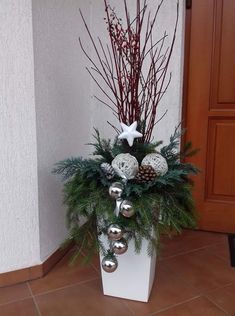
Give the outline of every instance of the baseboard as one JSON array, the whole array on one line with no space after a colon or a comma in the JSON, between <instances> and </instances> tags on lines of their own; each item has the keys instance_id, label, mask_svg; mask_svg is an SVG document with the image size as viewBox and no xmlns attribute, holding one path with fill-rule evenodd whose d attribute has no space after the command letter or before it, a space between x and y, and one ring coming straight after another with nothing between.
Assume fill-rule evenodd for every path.
<instances>
[{"instance_id":1,"label":"baseboard","mask_svg":"<svg viewBox=\"0 0 235 316\"><path fill-rule=\"evenodd\" d=\"M46 275L54 266L57 262L61 260L64 256L73 246L72 242L69 246L64 249L59 248L43 263L39 265L34 266L18 270L8 272L0 274L0 287L2 287L16 284L35 279L40 278Z\"/></svg>"}]
</instances>

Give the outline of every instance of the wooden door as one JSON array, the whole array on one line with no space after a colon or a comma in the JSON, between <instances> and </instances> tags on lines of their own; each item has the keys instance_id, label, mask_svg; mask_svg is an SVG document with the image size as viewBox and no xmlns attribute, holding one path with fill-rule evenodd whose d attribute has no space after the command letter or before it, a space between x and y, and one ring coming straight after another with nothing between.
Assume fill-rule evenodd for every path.
<instances>
[{"instance_id":1,"label":"wooden door","mask_svg":"<svg viewBox=\"0 0 235 316\"><path fill-rule=\"evenodd\" d=\"M229 232L235 232L235 0L192 0L191 17L191 22L186 26L190 27L188 65L188 73L186 85L187 89L186 108L185 114L187 130L186 139L192 141L195 147L199 148L200 152L189 160L201 168L201 174L196 178L194 194L198 211L200 215L199 228L212 231Z\"/></svg>"}]
</instances>

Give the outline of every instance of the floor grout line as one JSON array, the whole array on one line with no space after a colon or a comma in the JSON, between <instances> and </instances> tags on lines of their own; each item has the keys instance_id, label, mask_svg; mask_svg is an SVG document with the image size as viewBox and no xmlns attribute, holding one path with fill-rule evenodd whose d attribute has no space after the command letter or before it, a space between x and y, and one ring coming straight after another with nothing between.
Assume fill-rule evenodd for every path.
<instances>
[{"instance_id":1,"label":"floor grout line","mask_svg":"<svg viewBox=\"0 0 235 316\"><path fill-rule=\"evenodd\" d=\"M7 301L6 303L2 303L1 302L0 307L14 303L23 301L28 299L32 299L32 296L26 296L28 297L19 298L21 299L16 299L9 301Z\"/></svg>"},{"instance_id":2,"label":"floor grout line","mask_svg":"<svg viewBox=\"0 0 235 316\"><path fill-rule=\"evenodd\" d=\"M203 296L199 295L197 296L196 296L192 298L182 301L178 303L174 304L170 306L168 306L157 311L158 312L154 312L150 314L148 315L150 316L154 316L161 312L163 312L171 309L181 305L192 301L201 297Z\"/></svg>"},{"instance_id":3,"label":"floor grout line","mask_svg":"<svg viewBox=\"0 0 235 316\"><path fill-rule=\"evenodd\" d=\"M183 251L176 254L161 258L159 258L159 261L162 261L177 257L177 256L181 256L187 254L193 253L198 251L207 249L207 248L221 244L221 242L219 243L217 243L205 246L190 250L187 251ZM216 254L215 256L217 256Z\"/></svg>"},{"instance_id":4,"label":"floor grout line","mask_svg":"<svg viewBox=\"0 0 235 316\"><path fill-rule=\"evenodd\" d=\"M203 296L207 299L219 309L225 313L226 315L231 316L231 315L218 304L208 297L207 296Z\"/></svg>"},{"instance_id":5,"label":"floor grout line","mask_svg":"<svg viewBox=\"0 0 235 316\"><path fill-rule=\"evenodd\" d=\"M201 292L197 294L203 296L207 295L207 293L217 290L225 288L234 284L235 284L235 282L233 281L226 284L220 285L215 285L214 287L206 289L200 290L194 285L189 281L186 279L183 280L183 281L185 285L192 288L196 291ZM167 270L174 274L174 271L169 267L168 266ZM182 279L182 277L180 276L174 276L177 278Z\"/></svg>"},{"instance_id":6,"label":"floor grout line","mask_svg":"<svg viewBox=\"0 0 235 316\"><path fill-rule=\"evenodd\" d=\"M37 302L34 295L33 294L32 290L28 282L27 281L27 285L32 297L34 304L38 314L38 316L41 316L41 313Z\"/></svg>"},{"instance_id":7,"label":"floor grout line","mask_svg":"<svg viewBox=\"0 0 235 316\"><path fill-rule=\"evenodd\" d=\"M202 293L202 295L206 296L210 294L209 293L217 290L221 290L226 288L230 286L235 284L234 280L233 282L231 282L227 284L221 286L217 286L211 289L207 290Z\"/></svg>"},{"instance_id":8,"label":"floor grout line","mask_svg":"<svg viewBox=\"0 0 235 316\"><path fill-rule=\"evenodd\" d=\"M60 290L66 289L69 288L80 285L83 285L90 282L101 279L100 277L95 277L97 278L94 278L87 280L79 282L72 284L57 288L43 292L36 294L33 295L36 297L48 294L59 291Z\"/></svg>"},{"instance_id":9,"label":"floor grout line","mask_svg":"<svg viewBox=\"0 0 235 316\"><path fill-rule=\"evenodd\" d=\"M123 303L126 308L130 311L131 315L135 316L133 315L135 315L134 312L133 310L132 312L132 310L128 304L128 302L124 301Z\"/></svg>"}]
</instances>

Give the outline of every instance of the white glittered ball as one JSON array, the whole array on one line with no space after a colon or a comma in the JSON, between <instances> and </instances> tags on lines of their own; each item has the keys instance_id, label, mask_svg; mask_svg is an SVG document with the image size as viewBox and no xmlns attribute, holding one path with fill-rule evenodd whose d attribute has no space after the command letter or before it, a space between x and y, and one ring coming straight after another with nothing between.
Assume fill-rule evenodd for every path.
<instances>
[{"instance_id":1,"label":"white glittered ball","mask_svg":"<svg viewBox=\"0 0 235 316\"><path fill-rule=\"evenodd\" d=\"M137 174L139 167L139 165L137 159L133 156L128 153L124 154L120 154L116 156L112 162L112 166L117 174L122 178L127 180L135 178L136 173Z\"/></svg>"},{"instance_id":2,"label":"white glittered ball","mask_svg":"<svg viewBox=\"0 0 235 316\"><path fill-rule=\"evenodd\" d=\"M168 170L168 165L166 159L160 154L156 153L153 153L146 155L142 161L141 166L150 165L155 171L158 177L159 176L163 176Z\"/></svg>"}]
</instances>

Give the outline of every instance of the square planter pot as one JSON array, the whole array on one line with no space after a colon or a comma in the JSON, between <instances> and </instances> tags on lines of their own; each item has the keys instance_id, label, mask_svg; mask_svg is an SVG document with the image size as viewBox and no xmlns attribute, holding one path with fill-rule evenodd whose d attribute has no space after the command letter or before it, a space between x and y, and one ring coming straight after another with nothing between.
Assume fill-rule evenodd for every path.
<instances>
[{"instance_id":1,"label":"square planter pot","mask_svg":"<svg viewBox=\"0 0 235 316\"><path fill-rule=\"evenodd\" d=\"M131 239L128 245L128 249L127 252L121 255L117 255L118 264L118 268L112 273L108 273L104 271L101 267L103 290L104 295L107 295L116 297L145 302L148 302L154 280L155 275L156 253L151 257L147 255L148 240L143 240L141 251L139 254L135 254L134 243ZM108 247L107 236L101 236L101 239L104 245ZM103 258L102 254L100 254L100 264Z\"/></svg>"}]
</instances>

